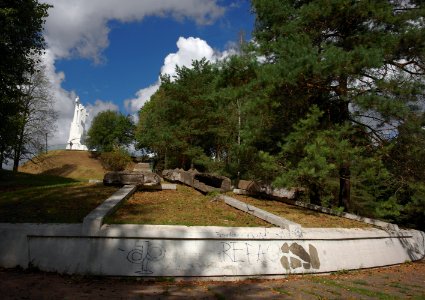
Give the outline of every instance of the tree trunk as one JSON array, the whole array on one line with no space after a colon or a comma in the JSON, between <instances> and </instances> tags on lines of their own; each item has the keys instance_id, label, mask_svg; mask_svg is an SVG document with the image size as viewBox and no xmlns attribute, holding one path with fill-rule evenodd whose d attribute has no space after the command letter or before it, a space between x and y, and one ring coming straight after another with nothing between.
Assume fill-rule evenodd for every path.
<instances>
[{"instance_id":1,"label":"tree trunk","mask_svg":"<svg viewBox=\"0 0 425 300\"><path fill-rule=\"evenodd\" d=\"M16 144L14 151L13 168L13 172L17 172L18 170L19 164L21 153L21 146L19 141L17 146Z\"/></svg>"},{"instance_id":2,"label":"tree trunk","mask_svg":"<svg viewBox=\"0 0 425 300\"><path fill-rule=\"evenodd\" d=\"M341 167L339 172L340 178L339 202L339 207L344 207L344 211L348 211L350 204L350 169L348 165L346 165Z\"/></svg>"},{"instance_id":3,"label":"tree trunk","mask_svg":"<svg viewBox=\"0 0 425 300\"><path fill-rule=\"evenodd\" d=\"M348 211L350 203L350 167L349 163L344 163L340 168L339 173L340 177L339 198L339 206L344 208L344 210ZM349 103L347 99L348 95L348 80L347 76L343 75L340 78L340 89L339 93L340 95L339 110L338 123L343 124L349 120Z\"/></svg>"},{"instance_id":4,"label":"tree trunk","mask_svg":"<svg viewBox=\"0 0 425 300\"><path fill-rule=\"evenodd\" d=\"M0 151L0 170L3 170L4 152L3 147Z\"/></svg>"},{"instance_id":5,"label":"tree trunk","mask_svg":"<svg viewBox=\"0 0 425 300\"><path fill-rule=\"evenodd\" d=\"M25 126L21 126L23 127L20 130L20 132L17 138L16 144L14 148L14 155L13 168L13 172L17 172L18 170L20 160L22 152L23 142L24 138L24 134Z\"/></svg>"}]
</instances>

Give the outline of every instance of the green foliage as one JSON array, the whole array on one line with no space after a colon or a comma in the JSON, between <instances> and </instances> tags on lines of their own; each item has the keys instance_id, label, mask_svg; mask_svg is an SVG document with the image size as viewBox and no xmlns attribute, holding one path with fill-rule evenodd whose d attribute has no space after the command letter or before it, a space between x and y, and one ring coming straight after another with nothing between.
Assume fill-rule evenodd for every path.
<instances>
[{"instance_id":1,"label":"green foliage","mask_svg":"<svg viewBox=\"0 0 425 300\"><path fill-rule=\"evenodd\" d=\"M139 148L145 148L156 154L158 168L195 167L204 171L213 171L233 178L254 179L284 187L298 186L306 189L307 201L331 207L341 207L342 203L352 211L366 216L380 217L405 223L412 218L418 224L421 189L417 184L425 179L425 137L423 112L425 83L424 79L425 27L423 1L417 1L318 0L310 1L275 0L252 0L252 6L256 16L255 43L243 46L240 54L215 64L202 60L193 62L190 68L176 68L176 77L162 76L160 88L141 109L136 138ZM351 186L351 204L345 202L348 173Z\"/></svg>"},{"instance_id":2,"label":"green foliage","mask_svg":"<svg viewBox=\"0 0 425 300\"><path fill-rule=\"evenodd\" d=\"M0 6L0 75L0 167L5 157L4 155L8 153L16 138L17 132L15 123L21 108L22 103L20 101L22 93L19 87L27 83L26 74L31 74L37 61L37 55L41 53L45 46L44 39L42 33L44 21L48 14L47 11L50 6L47 4L41 4L34 0L2 0Z\"/></svg>"},{"instance_id":3,"label":"green foliage","mask_svg":"<svg viewBox=\"0 0 425 300\"><path fill-rule=\"evenodd\" d=\"M313 106L307 116L294 125L294 130L287 137L281 151L279 159L262 155L263 165L267 162L268 170L274 171L280 168L280 175L275 177L274 185L285 187L299 186L307 189L307 201L325 206L332 207L338 206L340 169L345 166L350 166L351 195L353 201L352 210L366 214L370 213L372 208L368 206L375 201L385 199L386 193L391 183L390 175L383 164L378 151L372 152L365 146L369 146L362 137L363 133L357 128L353 128L348 124L338 125L325 129L321 128L320 118L324 115L317 107Z\"/></svg>"},{"instance_id":4,"label":"green foliage","mask_svg":"<svg viewBox=\"0 0 425 300\"><path fill-rule=\"evenodd\" d=\"M127 151L121 148L117 147L115 147L112 151L108 152L102 152L100 156L100 160L104 168L111 171L120 171L125 170L127 166L132 162L131 157Z\"/></svg>"},{"instance_id":5,"label":"green foliage","mask_svg":"<svg viewBox=\"0 0 425 300\"><path fill-rule=\"evenodd\" d=\"M134 140L134 125L131 117L125 116L118 112L108 110L108 111L101 112L93 119L92 124L88 132L88 137L86 141L87 145L90 149L95 149L102 152L104 151L108 152L113 150L115 146L120 147L129 145Z\"/></svg>"}]
</instances>

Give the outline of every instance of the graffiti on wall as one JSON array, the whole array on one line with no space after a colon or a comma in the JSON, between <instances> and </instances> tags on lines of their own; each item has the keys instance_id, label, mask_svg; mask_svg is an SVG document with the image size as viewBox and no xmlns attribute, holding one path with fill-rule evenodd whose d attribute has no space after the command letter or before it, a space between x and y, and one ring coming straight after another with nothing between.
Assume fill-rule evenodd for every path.
<instances>
[{"instance_id":1,"label":"graffiti on wall","mask_svg":"<svg viewBox=\"0 0 425 300\"><path fill-rule=\"evenodd\" d=\"M272 267L281 266L287 272L316 269L320 269L320 261L317 249L313 244L304 245L293 242L286 242L282 244L278 242L238 241L217 241L216 246L210 247L208 252L198 252L197 247L193 248L194 252L191 254L186 252L180 253L181 248L173 250L171 255L175 257L171 260L176 260L182 263L183 269L187 268L191 268L199 263L199 266L205 263L205 259L211 259L211 263L218 259L220 263L225 265L232 264L246 265L243 268L250 266L255 267L259 265ZM136 273L140 275L150 275L158 272L158 265L155 269L155 264L163 265L166 254L166 250L163 244L157 241L141 240L137 240L134 245L125 250L120 248L128 262L136 266ZM186 260L187 264L182 261Z\"/></svg>"},{"instance_id":2,"label":"graffiti on wall","mask_svg":"<svg viewBox=\"0 0 425 300\"><path fill-rule=\"evenodd\" d=\"M297 243L293 243L289 244L288 243L284 243L281 248L283 255L280 260L283 267L288 271L294 270L300 268L307 270L311 269L320 269L320 262L317 249L311 244L308 245L308 253L305 248Z\"/></svg>"},{"instance_id":3,"label":"graffiti on wall","mask_svg":"<svg viewBox=\"0 0 425 300\"><path fill-rule=\"evenodd\" d=\"M254 264L259 263L276 262L280 261L283 268L287 271L295 270L299 268L302 268L306 270L320 268L320 262L317 249L311 244L308 245L308 251L302 246L297 243L285 243L280 247L275 243L258 243L254 244L249 242L231 241L223 241L220 248L219 255L221 262L240 263Z\"/></svg>"},{"instance_id":4,"label":"graffiti on wall","mask_svg":"<svg viewBox=\"0 0 425 300\"><path fill-rule=\"evenodd\" d=\"M118 249L121 251L127 252L126 258L128 262L133 264L140 265L140 269L134 272L142 275L153 274L153 272L151 268L152 262L156 262L159 261L165 257L166 250L161 246L150 241L137 241L133 249L127 251L122 249Z\"/></svg>"}]
</instances>

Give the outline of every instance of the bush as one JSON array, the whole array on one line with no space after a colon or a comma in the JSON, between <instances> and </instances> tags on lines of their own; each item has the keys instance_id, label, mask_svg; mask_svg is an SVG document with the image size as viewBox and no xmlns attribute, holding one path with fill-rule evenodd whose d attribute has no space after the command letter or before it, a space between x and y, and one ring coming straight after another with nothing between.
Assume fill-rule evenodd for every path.
<instances>
[{"instance_id":1,"label":"bush","mask_svg":"<svg viewBox=\"0 0 425 300\"><path fill-rule=\"evenodd\" d=\"M117 148L110 152L105 152L101 153L100 158L102 164L105 169L112 171L120 171L124 170L131 161L131 158L127 151L123 149Z\"/></svg>"}]
</instances>

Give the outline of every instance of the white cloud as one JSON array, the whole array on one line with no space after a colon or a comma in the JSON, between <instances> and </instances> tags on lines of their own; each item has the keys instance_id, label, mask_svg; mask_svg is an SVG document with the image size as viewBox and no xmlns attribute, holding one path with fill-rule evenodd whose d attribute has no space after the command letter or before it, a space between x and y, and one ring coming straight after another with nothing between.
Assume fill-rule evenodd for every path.
<instances>
[{"instance_id":1,"label":"white cloud","mask_svg":"<svg viewBox=\"0 0 425 300\"><path fill-rule=\"evenodd\" d=\"M156 83L146 88L139 90L136 94L136 98L130 99L124 101L127 111L134 113L138 111L150 98L158 89L159 87L159 82Z\"/></svg>"},{"instance_id":2,"label":"white cloud","mask_svg":"<svg viewBox=\"0 0 425 300\"><path fill-rule=\"evenodd\" d=\"M49 11L49 16L46 21L44 33L48 48L43 58L46 68L46 74L51 84L51 93L55 100L55 109L59 112L57 132L48 142L52 145L65 144L68 138L70 124L72 120L74 109L74 100L77 96L74 91L68 91L62 88L62 83L65 79L65 73L56 71L54 62L58 59L80 57L92 59L96 62L102 61L102 52L109 44L108 34L110 30L107 22L114 20L125 22L140 21L147 16L171 16L176 19L190 18L199 24L209 24L224 14L224 9L218 5L216 0L152 0L148 1L130 0L89 0L69 0L65 1L51 0L41 0L54 6ZM87 127L88 129L92 119L98 112L109 109L118 110L117 105L97 99L94 104L88 104L89 117ZM149 87L137 94L137 98L144 99L149 98L154 91L154 87ZM129 103L130 110L136 110L135 106L143 105L144 101L139 104ZM86 99L81 99L84 103Z\"/></svg>"},{"instance_id":3,"label":"white cloud","mask_svg":"<svg viewBox=\"0 0 425 300\"><path fill-rule=\"evenodd\" d=\"M45 36L49 47L54 55L58 58L65 58L73 55L92 59L97 62L101 60L101 53L109 44L108 36L109 32L108 21L113 20L124 22L140 21L147 16L171 16L177 19L189 18L194 20L199 24L209 24L224 14L224 8L218 5L216 0L142 0L89 0L69 0L65 1L49 0L43 1L54 6L50 11L45 26Z\"/></svg>"},{"instance_id":4,"label":"white cloud","mask_svg":"<svg viewBox=\"0 0 425 300\"><path fill-rule=\"evenodd\" d=\"M180 37L177 42L178 51L176 53L172 53L166 56L164 63L161 69L161 74L167 74L171 76L175 75L175 66L190 66L193 60L199 60L205 57L208 61L215 60L214 55L214 51L207 43L207 42L198 38L189 37L189 38Z\"/></svg>"},{"instance_id":5,"label":"white cloud","mask_svg":"<svg viewBox=\"0 0 425 300\"><path fill-rule=\"evenodd\" d=\"M66 91L60 86L65 78L65 74L62 72L56 72L54 64L54 56L50 50L47 50L43 56L42 59L45 66L46 74L51 86L51 93L54 100L54 107L58 114L57 130L55 135L48 140L51 145L65 144L68 137L70 124L72 120L74 109L74 100L76 96L73 91Z\"/></svg>"},{"instance_id":6,"label":"white cloud","mask_svg":"<svg viewBox=\"0 0 425 300\"><path fill-rule=\"evenodd\" d=\"M49 138L49 144L52 146L56 146L65 145L68 139L70 126L73 117L76 94L74 91L67 91L60 86L65 79L65 74L62 72L56 72L53 55L51 51L48 49L42 57L42 60L45 67L47 77L50 83L50 88L51 94L54 100L54 107L58 114L57 129L55 135ZM92 120L99 112L107 110L118 110L118 106L111 102L107 102L100 100L96 100L94 104L90 104L86 105L89 116L86 122L86 128L89 128ZM84 102L85 99L80 99Z\"/></svg>"},{"instance_id":7,"label":"white cloud","mask_svg":"<svg viewBox=\"0 0 425 300\"><path fill-rule=\"evenodd\" d=\"M207 42L201 39L192 37L186 38L180 37L177 42L178 51L175 53L168 54L164 60L164 64L161 68L161 75L167 74L172 78L176 74L175 70L176 66L183 67L190 67L193 60L200 60L204 58L208 61L214 62L216 61L223 60L231 55L236 54L236 51L232 49L221 52L215 51L209 46ZM138 91L135 98L125 100L125 108L131 113L136 113L150 98L158 89L160 85L159 78L158 81L146 88L144 88Z\"/></svg>"}]
</instances>

